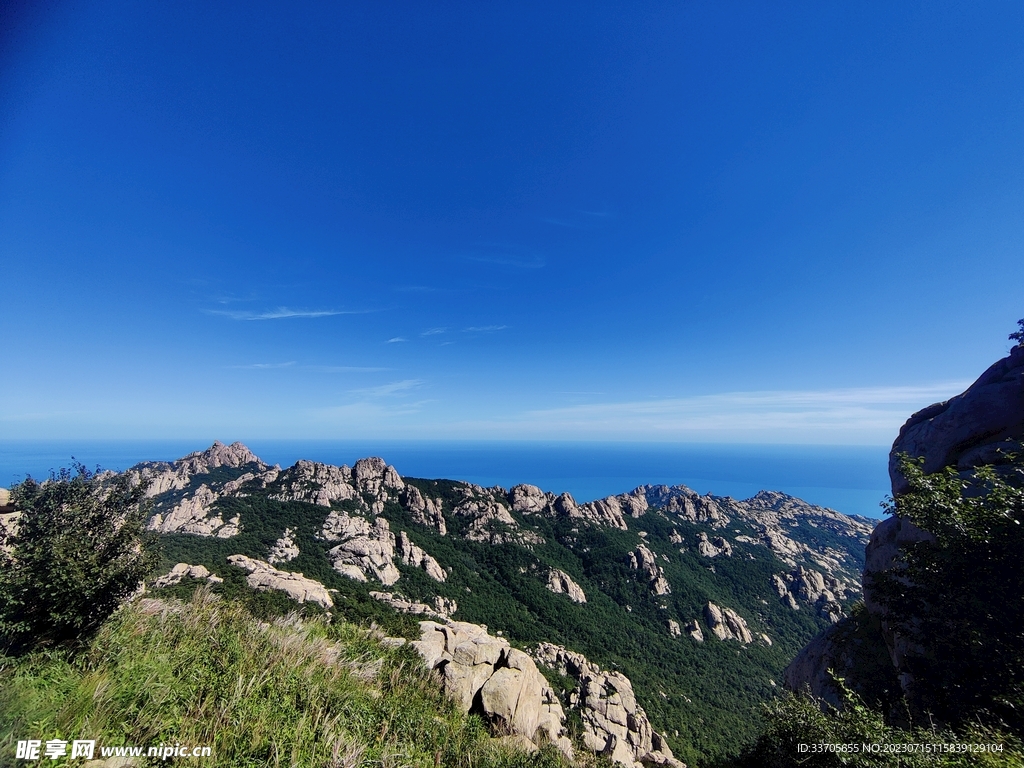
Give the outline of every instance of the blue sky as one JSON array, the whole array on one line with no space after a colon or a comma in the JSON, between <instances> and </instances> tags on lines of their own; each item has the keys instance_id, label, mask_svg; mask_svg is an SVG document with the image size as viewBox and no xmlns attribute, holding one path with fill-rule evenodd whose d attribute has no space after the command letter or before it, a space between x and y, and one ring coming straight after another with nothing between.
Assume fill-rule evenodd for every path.
<instances>
[{"instance_id":1,"label":"blue sky","mask_svg":"<svg viewBox=\"0 0 1024 768\"><path fill-rule=\"evenodd\" d=\"M960 391L1011 346L1007 336L1024 312L1024 6L1018 3L308 3L96 2L6 5L0 35L0 241L0 438L464 438L888 444L910 412Z\"/></svg>"}]
</instances>

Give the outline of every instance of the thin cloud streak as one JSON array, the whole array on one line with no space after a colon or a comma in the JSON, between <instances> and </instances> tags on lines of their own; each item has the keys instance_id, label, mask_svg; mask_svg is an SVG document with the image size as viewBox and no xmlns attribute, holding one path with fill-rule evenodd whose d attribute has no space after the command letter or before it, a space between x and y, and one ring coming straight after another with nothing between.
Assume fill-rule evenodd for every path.
<instances>
[{"instance_id":1,"label":"thin cloud streak","mask_svg":"<svg viewBox=\"0 0 1024 768\"><path fill-rule=\"evenodd\" d=\"M423 380L417 379L408 379L406 380L398 381L374 387L350 390L350 394L360 395L366 397L385 397L395 395L401 395L407 392L418 388L424 384Z\"/></svg>"},{"instance_id":2,"label":"thin cloud streak","mask_svg":"<svg viewBox=\"0 0 1024 768\"><path fill-rule=\"evenodd\" d=\"M420 333L420 337L425 337L429 336L442 334L446 333L448 329L445 327L438 327L434 328L428 329Z\"/></svg>"},{"instance_id":3,"label":"thin cloud streak","mask_svg":"<svg viewBox=\"0 0 1024 768\"><path fill-rule=\"evenodd\" d=\"M245 321L259 321L298 318L316 318L340 315L357 314L365 314L373 310L294 310L287 307L280 307L274 310L259 313L246 311L212 310L202 310L208 314L224 316L234 320Z\"/></svg>"},{"instance_id":4,"label":"thin cloud streak","mask_svg":"<svg viewBox=\"0 0 1024 768\"><path fill-rule=\"evenodd\" d=\"M405 342L408 340L403 337L394 337L384 342L388 344Z\"/></svg>"},{"instance_id":5,"label":"thin cloud streak","mask_svg":"<svg viewBox=\"0 0 1024 768\"><path fill-rule=\"evenodd\" d=\"M225 368L232 369L247 369L254 370L281 369L291 367L295 365L297 361L288 361L290 362L276 363L258 363L243 365L237 365L225 366Z\"/></svg>"},{"instance_id":6,"label":"thin cloud streak","mask_svg":"<svg viewBox=\"0 0 1024 768\"><path fill-rule=\"evenodd\" d=\"M341 366L314 365L301 366L303 370L326 373L371 373L388 371L391 368L381 367Z\"/></svg>"},{"instance_id":7,"label":"thin cloud streak","mask_svg":"<svg viewBox=\"0 0 1024 768\"><path fill-rule=\"evenodd\" d=\"M474 326L463 329L463 332L493 332L503 330L508 328L508 325L490 325L486 326Z\"/></svg>"},{"instance_id":8,"label":"thin cloud streak","mask_svg":"<svg viewBox=\"0 0 1024 768\"><path fill-rule=\"evenodd\" d=\"M883 387L812 391L735 392L682 398L666 398L641 401L587 404L528 411L510 422L530 430L540 428L574 434L643 435L660 437L717 434L727 438L739 434L778 438L800 434L805 436L819 434L826 443L839 433L853 436L870 434L891 435L906 419L909 412L962 391L968 385L962 381L919 387Z\"/></svg>"}]
</instances>

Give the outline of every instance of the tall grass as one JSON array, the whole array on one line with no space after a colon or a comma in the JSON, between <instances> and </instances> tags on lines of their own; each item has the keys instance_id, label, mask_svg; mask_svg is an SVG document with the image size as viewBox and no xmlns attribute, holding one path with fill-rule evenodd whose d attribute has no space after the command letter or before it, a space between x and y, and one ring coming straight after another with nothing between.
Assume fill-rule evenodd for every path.
<instances>
[{"instance_id":1,"label":"tall grass","mask_svg":"<svg viewBox=\"0 0 1024 768\"><path fill-rule=\"evenodd\" d=\"M258 621L241 606L199 590L189 603L140 600L120 610L102 628L87 650L74 657L52 653L0 661L0 765L15 764L15 741L29 738L96 739L99 745L165 745L212 746L213 758L194 761L206 766L382 766L450 766L472 768L564 765L562 758L549 746L533 756L490 738L480 719L459 713L442 694L412 649L386 647L373 633L351 625L283 618L270 622Z\"/></svg>"}]
</instances>

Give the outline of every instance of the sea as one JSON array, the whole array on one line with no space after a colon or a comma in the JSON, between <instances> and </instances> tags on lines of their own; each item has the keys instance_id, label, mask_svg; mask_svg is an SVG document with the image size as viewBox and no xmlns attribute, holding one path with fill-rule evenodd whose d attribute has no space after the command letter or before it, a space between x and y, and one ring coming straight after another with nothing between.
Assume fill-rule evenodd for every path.
<instances>
[{"instance_id":1,"label":"sea","mask_svg":"<svg viewBox=\"0 0 1024 768\"><path fill-rule=\"evenodd\" d=\"M489 487L528 483L555 493L570 492L579 503L627 491L644 484L686 485L699 493L745 499L763 489L780 491L840 512L874 518L884 517L882 504L890 490L887 470L888 446L831 446L742 444L545 442L348 440L241 440L265 462L286 467L301 459L350 466L361 457L381 456L404 476L433 479L442 478L467 481ZM53 471L80 462L90 469L124 470L141 461L169 461L210 446L212 439L189 440L0 440L0 486L9 487L29 477L44 479Z\"/></svg>"}]
</instances>

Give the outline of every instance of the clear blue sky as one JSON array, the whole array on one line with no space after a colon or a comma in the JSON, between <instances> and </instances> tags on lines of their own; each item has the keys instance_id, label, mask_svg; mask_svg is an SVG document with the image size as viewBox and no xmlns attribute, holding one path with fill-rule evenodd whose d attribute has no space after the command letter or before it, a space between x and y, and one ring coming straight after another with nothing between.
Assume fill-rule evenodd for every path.
<instances>
[{"instance_id":1,"label":"clear blue sky","mask_svg":"<svg viewBox=\"0 0 1024 768\"><path fill-rule=\"evenodd\" d=\"M1006 337L1024 313L1024 7L1020 2L324 3L97 2L3 4L0 39L0 437L536 438L888 444L910 412L960 390L1011 346Z\"/></svg>"}]
</instances>

